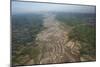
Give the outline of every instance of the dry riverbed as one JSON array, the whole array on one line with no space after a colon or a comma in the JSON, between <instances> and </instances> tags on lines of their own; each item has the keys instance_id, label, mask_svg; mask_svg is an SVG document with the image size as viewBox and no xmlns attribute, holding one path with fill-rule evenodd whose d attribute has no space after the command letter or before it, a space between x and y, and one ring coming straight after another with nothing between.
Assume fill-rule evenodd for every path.
<instances>
[{"instance_id":1,"label":"dry riverbed","mask_svg":"<svg viewBox=\"0 0 100 67\"><path fill-rule=\"evenodd\" d=\"M55 63L60 63L69 62L73 62L80 61L80 57L79 46L80 44L77 42L69 41L68 38L68 34L71 29L71 27L68 27L64 28L61 23L62 22L59 22L56 18L55 20L55 15L50 14L46 14L48 15L45 15L45 17L43 25L45 28L45 29L38 34L36 40L36 44L37 42L40 52L40 54L38 56L38 63L36 64L40 64Z\"/></svg>"}]
</instances>

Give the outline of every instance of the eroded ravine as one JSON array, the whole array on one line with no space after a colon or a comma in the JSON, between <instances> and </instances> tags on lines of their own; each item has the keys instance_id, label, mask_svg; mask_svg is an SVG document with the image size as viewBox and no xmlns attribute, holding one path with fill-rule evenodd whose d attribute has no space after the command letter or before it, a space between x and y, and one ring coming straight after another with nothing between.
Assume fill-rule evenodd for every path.
<instances>
[{"instance_id":1,"label":"eroded ravine","mask_svg":"<svg viewBox=\"0 0 100 67\"><path fill-rule=\"evenodd\" d=\"M77 48L78 44L77 42L77 46L73 41L68 41L68 37L69 29L71 28L66 29L66 32L65 30L61 28L61 22L59 22L56 18L55 20L55 15L49 14L47 15L45 15L44 23L43 24L45 28L45 29L38 34L36 39L36 43L38 44L40 48L39 47L40 53L38 57L39 63L39 64L54 63L58 63L69 62L73 62L80 61L79 52L78 53L79 49Z\"/></svg>"}]
</instances>

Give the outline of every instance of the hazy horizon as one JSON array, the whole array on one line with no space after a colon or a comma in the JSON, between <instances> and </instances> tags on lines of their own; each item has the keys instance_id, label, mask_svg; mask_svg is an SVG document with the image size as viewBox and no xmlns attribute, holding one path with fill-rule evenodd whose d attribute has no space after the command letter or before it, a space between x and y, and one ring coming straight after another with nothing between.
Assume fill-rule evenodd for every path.
<instances>
[{"instance_id":1,"label":"hazy horizon","mask_svg":"<svg viewBox=\"0 0 100 67\"><path fill-rule=\"evenodd\" d=\"M55 4L43 3L29 2L22 2L12 1L12 14L24 13L28 13L41 12L46 12L50 11L53 12L51 11L56 12L66 12L79 13L95 13L95 6L89 6L83 5L85 6L81 5L69 5L59 4Z\"/></svg>"}]
</instances>

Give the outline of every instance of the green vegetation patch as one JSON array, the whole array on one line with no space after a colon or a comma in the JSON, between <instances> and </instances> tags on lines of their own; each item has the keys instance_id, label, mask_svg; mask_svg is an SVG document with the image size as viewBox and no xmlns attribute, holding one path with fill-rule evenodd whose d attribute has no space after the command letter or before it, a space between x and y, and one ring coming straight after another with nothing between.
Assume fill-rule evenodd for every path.
<instances>
[{"instance_id":1,"label":"green vegetation patch","mask_svg":"<svg viewBox=\"0 0 100 67\"><path fill-rule=\"evenodd\" d=\"M96 34L95 31L96 33L95 28L96 27L84 25L78 25L80 26L76 26L69 34L69 39L71 39L75 41L79 41L81 45L80 53L82 54L86 54L92 56L92 55L95 56L96 40L95 36L96 38Z\"/></svg>"},{"instance_id":2,"label":"green vegetation patch","mask_svg":"<svg viewBox=\"0 0 100 67\"><path fill-rule=\"evenodd\" d=\"M80 55L83 56L83 55L94 56L95 58L96 48L96 34L95 19L95 14L83 14L85 13L81 14L77 14L79 13L74 14L66 13L61 13L57 15L56 18L60 21L62 21L60 22L66 24L63 26L68 26L72 27L72 29L69 33L69 40L77 41L80 42L81 49L80 50Z\"/></svg>"},{"instance_id":3,"label":"green vegetation patch","mask_svg":"<svg viewBox=\"0 0 100 67\"><path fill-rule=\"evenodd\" d=\"M35 61L32 63L36 64L38 61L37 56L38 58L39 50L38 46L35 41L35 40L38 33L44 28L42 24L43 22L43 16L39 14L24 14L20 15L14 15L12 18L12 56L13 56L12 60L13 64L17 65L29 63L28 62L31 60Z\"/></svg>"}]
</instances>

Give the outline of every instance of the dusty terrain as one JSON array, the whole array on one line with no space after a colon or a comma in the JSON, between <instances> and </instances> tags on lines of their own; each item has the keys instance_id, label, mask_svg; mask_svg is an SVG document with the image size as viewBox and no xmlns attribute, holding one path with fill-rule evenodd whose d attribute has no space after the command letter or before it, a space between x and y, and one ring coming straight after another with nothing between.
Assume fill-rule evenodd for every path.
<instances>
[{"instance_id":1,"label":"dusty terrain","mask_svg":"<svg viewBox=\"0 0 100 67\"><path fill-rule=\"evenodd\" d=\"M69 42L68 38L68 34L71 29L72 28L68 27L64 28L61 23L61 21L60 23L57 19L56 21L55 15L51 14L47 14L46 16L45 14L45 17L43 25L45 28L45 29L38 34L36 40L36 42L39 46L40 53L38 57L38 62L39 60L38 64L54 63L58 63L69 62L73 62L80 61L80 57L79 46L80 44L78 42L74 42L70 40Z\"/></svg>"}]
</instances>

